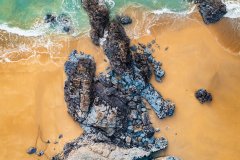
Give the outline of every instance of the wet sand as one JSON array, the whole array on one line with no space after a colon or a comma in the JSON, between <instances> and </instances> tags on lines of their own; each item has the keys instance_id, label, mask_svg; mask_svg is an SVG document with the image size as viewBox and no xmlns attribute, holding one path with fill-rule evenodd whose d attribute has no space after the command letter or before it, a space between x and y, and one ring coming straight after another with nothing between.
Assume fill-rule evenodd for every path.
<instances>
[{"instance_id":1,"label":"wet sand","mask_svg":"<svg viewBox=\"0 0 240 160\"><path fill-rule=\"evenodd\" d=\"M153 79L152 83L160 92L164 97L173 100L176 104L176 112L174 116L163 120L159 120L154 113L150 110L151 117L154 127L162 129L156 136L165 136L169 141L169 148L162 155L175 155L186 160L193 159L198 160L212 160L225 159L238 160L240 155L240 143L238 142L240 129L240 123L239 119L240 111L240 89L240 75L238 74L240 69L240 58L237 54L237 51L230 48L237 48L238 41L230 44L225 42L228 37L233 35L224 34L220 34L225 26L223 22L213 26L207 26L203 24L199 16L193 15L186 18L179 19L166 17L157 20L157 25L150 29L151 34L139 38L132 41L134 43L140 42L147 43L154 39L160 45L160 49L154 44L155 51L154 56L163 63L163 67L167 73L162 83L156 83ZM23 57L18 53L6 55L15 60L23 59L20 61L9 63L4 62L0 63L0 108L0 143L0 159L47 159L46 155L40 158L36 156L30 156L26 154L27 148L36 144L36 139L39 132L37 147L45 150L47 145L41 142L41 138L45 141L49 139L52 143L58 139L59 134L63 134L63 138L56 144L51 143L46 150L46 154L50 157L59 152L65 142L72 140L82 133L81 128L71 118L67 113L66 105L64 101L63 90L65 77L63 64L70 51L76 49L93 55L97 63L97 72L103 71L108 64L104 60L104 56L101 49L93 45L88 37L75 38L63 37L59 38L53 37L54 41L60 43L58 49L54 49L54 45L49 49L34 47L34 55L30 58ZM194 90L204 87L213 94L213 103L201 105L194 97ZM137 36L137 32L132 31L142 24L145 24L139 19L130 26L126 27L128 35L132 38ZM136 20L134 16L143 17L138 12L133 10L126 12ZM156 20L150 14L149 20ZM144 29L138 28L144 33ZM231 27L228 32L232 33ZM164 50L168 47L167 51Z\"/></svg>"}]
</instances>

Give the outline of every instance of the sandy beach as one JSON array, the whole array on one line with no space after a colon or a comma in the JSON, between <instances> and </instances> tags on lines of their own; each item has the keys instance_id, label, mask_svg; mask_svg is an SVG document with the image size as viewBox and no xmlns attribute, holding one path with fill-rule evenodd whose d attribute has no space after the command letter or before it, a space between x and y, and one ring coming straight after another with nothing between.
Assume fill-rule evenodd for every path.
<instances>
[{"instance_id":1,"label":"sandy beach","mask_svg":"<svg viewBox=\"0 0 240 160\"><path fill-rule=\"evenodd\" d=\"M134 23L126 28L128 35L133 38L132 43L148 43L154 39L160 48L154 45L154 57L163 63L163 68L167 73L162 83L151 82L164 97L172 100L176 105L176 112L174 116L160 121L151 110L151 120L155 128L161 128L157 136L165 136L169 141L169 147L163 155L174 155L186 160L192 159L199 160L214 160L225 159L238 160L240 155L240 143L238 142L240 129L239 114L240 101L239 97L240 93L240 77L239 73L240 67L239 43L240 31L232 28L231 20L226 18L215 25L206 26L196 12L186 17L167 15L156 18L150 14L146 15L135 8L129 8L125 12L134 19ZM14 51L1 57L0 70L0 131L0 148L1 152L0 159L47 159L60 151L65 143L79 136L82 132L80 126L68 115L63 93L65 75L63 65L69 53L74 49L93 55L97 64L97 73L104 71L108 64L101 48L94 46L88 36L75 37L64 36L60 37L51 37L54 43L49 48L45 48L43 44L34 46L31 51ZM14 48L24 42L26 46L32 43L38 44L36 38L20 37L1 32L1 55L7 50ZM201 105L194 97L194 91L200 88L205 88L213 94L213 103ZM36 145L47 153L43 157L29 156L26 152L27 148ZM146 21L155 20L155 25L149 28ZM47 140L58 143L45 144ZM58 139L59 134L63 134L63 139ZM142 33L140 37L136 37L138 32ZM16 46L11 46L14 39ZM44 37L42 41L47 41ZM7 62L7 60L16 62Z\"/></svg>"}]
</instances>

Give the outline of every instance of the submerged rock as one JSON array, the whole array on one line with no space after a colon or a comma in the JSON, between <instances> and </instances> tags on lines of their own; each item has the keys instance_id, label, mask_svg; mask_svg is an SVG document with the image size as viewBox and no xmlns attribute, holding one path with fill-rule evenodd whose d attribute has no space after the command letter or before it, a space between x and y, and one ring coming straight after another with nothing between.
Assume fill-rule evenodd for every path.
<instances>
[{"instance_id":1,"label":"submerged rock","mask_svg":"<svg viewBox=\"0 0 240 160\"><path fill-rule=\"evenodd\" d=\"M211 93L207 92L208 91L204 89L200 89L195 92L195 96L199 101L199 102L203 104L203 103L210 102L212 101L212 97Z\"/></svg>"},{"instance_id":2,"label":"submerged rock","mask_svg":"<svg viewBox=\"0 0 240 160\"><path fill-rule=\"evenodd\" d=\"M44 19L44 22L47 23L56 23L56 16L50 13L46 14L46 15Z\"/></svg>"}]
</instances>

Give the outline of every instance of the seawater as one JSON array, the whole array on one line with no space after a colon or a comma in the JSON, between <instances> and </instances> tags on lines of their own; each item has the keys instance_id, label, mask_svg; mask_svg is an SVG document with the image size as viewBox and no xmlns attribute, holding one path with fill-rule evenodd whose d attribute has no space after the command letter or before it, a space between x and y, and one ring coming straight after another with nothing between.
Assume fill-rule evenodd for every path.
<instances>
[{"instance_id":1,"label":"seawater","mask_svg":"<svg viewBox=\"0 0 240 160\"><path fill-rule=\"evenodd\" d=\"M81 0L40 0L42 1L36 0L0 0L0 29L5 30L12 32L15 30L15 32L24 32L24 30L35 30L39 32L43 32L46 27L42 27L39 23L43 22L44 16L48 13L52 13L58 15L62 13L66 14L70 16L73 22L74 28L80 32L85 31L89 29L89 25L88 18L86 14L81 5ZM151 11L155 10L159 10L167 8L172 11L176 12L180 12L188 9L189 5L190 4L183 0L161 0L163 1L155 0L105 0L106 3L111 10L111 14L115 15L117 13L126 6L132 5L136 5L141 6Z\"/></svg>"}]
</instances>

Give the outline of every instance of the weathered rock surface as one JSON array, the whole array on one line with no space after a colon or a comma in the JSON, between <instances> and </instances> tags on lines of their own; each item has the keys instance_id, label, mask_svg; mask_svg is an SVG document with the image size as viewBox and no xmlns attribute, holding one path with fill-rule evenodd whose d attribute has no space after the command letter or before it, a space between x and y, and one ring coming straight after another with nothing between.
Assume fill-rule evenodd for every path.
<instances>
[{"instance_id":1,"label":"weathered rock surface","mask_svg":"<svg viewBox=\"0 0 240 160\"><path fill-rule=\"evenodd\" d=\"M203 104L203 103L210 102L212 101L212 97L211 93L207 92L208 91L204 89L200 89L195 92L195 96L199 101L199 102Z\"/></svg>"},{"instance_id":2,"label":"weathered rock surface","mask_svg":"<svg viewBox=\"0 0 240 160\"><path fill-rule=\"evenodd\" d=\"M106 42L103 47L104 51L110 62L112 68L116 73L120 74L126 72L130 70L130 64L132 60L132 58L130 54L130 50L129 48L130 44L130 40L127 36L123 27L117 22L114 21L110 23L107 29L108 35L106 39Z\"/></svg>"},{"instance_id":3,"label":"weathered rock surface","mask_svg":"<svg viewBox=\"0 0 240 160\"><path fill-rule=\"evenodd\" d=\"M203 19L206 24L215 23L217 22L227 13L226 6L225 4L220 1L222 0L195 0L195 4L196 2L198 5L199 11Z\"/></svg>"},{"instance_id":4,"label":"weathered rock surface","mask_svg":"<svg viewBox=\"0 0 240 160\"><path fill-rule=\"evenodd\" d=\"M83 7L87 13L88 14L91 27L90 35L93 43L96 45L99 45L99 41L104 35L104 31L107 26L109 22L109 12L106 6L103 1L97 0L82 0Z\"/></svg>"}]
</instances>

